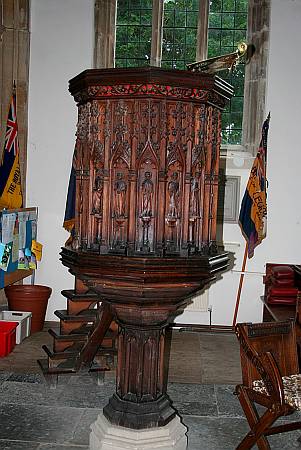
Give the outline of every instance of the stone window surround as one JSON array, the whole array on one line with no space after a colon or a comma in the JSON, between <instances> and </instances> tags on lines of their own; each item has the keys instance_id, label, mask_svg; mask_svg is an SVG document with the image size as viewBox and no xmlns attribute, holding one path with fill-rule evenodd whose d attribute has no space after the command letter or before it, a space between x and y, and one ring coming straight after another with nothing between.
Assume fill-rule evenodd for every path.
<instances>
[{"instance_id":1,"label":"stone window surround","mask_svg":"<svg viewBox=\"0 0 301 450\"><path fill-rule=\"evenodd\" d=\"M250 63L246 65L244 93L243 136L242 145L223 146L222 153L237 151L247 153L255 156L260 139L261 127L265 117L266 84L269 43L270 13L270 6L271 0L249 0L248 11L248 21L247 42L254 45L256 50ZM117 0L95 0L95 29L94 68L105 68L114 67L116 31ZM162 52L163 8L163 0L153 0L152 19L151 65L160 67ZM209 0L199 0L199 10L197 36L196 61L205 59L207 54L208 21L209 9Z\"/></svg>"},{"instance_id":2,"label":"stone window surround","mask_svg":"<svg viewBox=\"0 0 301 450\"><path fill-rule=\"evenodd\" d=\"M26 179L27 143L28 119L28 95L29 73L30 30L30 0L0 0L0 57L1 63L0 88L0 158L3 151L7 118L14 80L16 84L17 110L19 152L23 195L25 199Z\"/></svg>"},{"instance_id":3,"label":"stone window surround","mask_svg":"<svg viewBox=\"0 0 301 450\"><path fill-rule=\"evenodd\" d=\"M16 80L17 88L17 113L19 130L20 158L22 170L23 190L25 194L25 180L27 133L28 85L30 28L29 22L30 6L30 0L0 0L0 57L2 62L1 93L1 106L0 117L1 121L0 154L2 154L7 112L12 89L13 80ZM248 23L248 42L255 45L256 51L250 63L246 67L243 127L243 141L241 146L228 146L223 153L237 151L255 155L260 140L261 126L266 114L265 108L267 67L269 46L270 6L271 0L249 0ZM95 36L94 57L94 68L113 67L115 52L117 0L95 0L94 25ZM163 0L153 0L151 64L155 66L160 66L163 17ZM207 29L209 6L209 0L200 0L197 39L196 60L203 60L207 52Z\"/></svg>"}]
</instances>

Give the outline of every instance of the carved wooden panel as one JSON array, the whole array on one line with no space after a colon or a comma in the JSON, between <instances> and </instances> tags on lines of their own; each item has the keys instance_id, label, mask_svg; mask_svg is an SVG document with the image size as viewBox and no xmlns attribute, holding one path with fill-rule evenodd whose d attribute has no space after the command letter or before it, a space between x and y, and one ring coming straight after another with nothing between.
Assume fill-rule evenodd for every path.
<instances>
[{"instance_id":1,"label":"carved wooden panel","mask_svg":"<svg viewBox=\"0 0 301 450\"><path fill-rule=\"evenodd\" d=\"M179 85L173 85L174 81L168 77L172 71L157 70L156 79L138 83L132 81L133 74L130 69L121 71L120 79L115 73L111 83L98 71L100 76L80 89L71 80L71 90L79 105L79 114L77 130L77 188L76 247L102 253L133 254L173 255L216 254L216 223L221 122L221 109L225 104L225 92L205 88L203 77L194 75L194 80L181 79ZM143 70L144 76L147 70L152 75L152 68ZM214 83L216 79L210 78L210 84Z\"/></svg>"},{"instance_id":2,"label":"carved wooden panel","mask_svg":"<svg viewBox=\"0 0 301 450\"><path fill-rule=\"evenodd\" d=\"M164 344L164 330L160 329L136 329L132 327L124 327L120 332L119 336L118 349L117 388L117 392L120 398L136 402L143 401L157 400L162 393L164 377L163 368ZM128 353L132 355L131 359L127 358Z\"/></svg>"}]
</instances>

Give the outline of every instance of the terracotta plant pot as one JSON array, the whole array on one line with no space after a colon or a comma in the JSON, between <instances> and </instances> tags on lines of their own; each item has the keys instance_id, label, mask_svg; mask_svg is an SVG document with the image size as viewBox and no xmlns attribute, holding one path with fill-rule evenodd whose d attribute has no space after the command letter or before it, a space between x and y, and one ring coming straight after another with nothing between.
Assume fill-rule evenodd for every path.
<instances>
[{"instance_id":1,"label":"terracotta plant pot","mask_svg":"<svg viewBox=\"0 0 301 450\"><path fill-rule=\"evenodd\" d=\"M8 301L9 309L13 311L32 312L31 327L31 333L37 332L42 330L44 325L45 317L48 301L52 291L53 290L49 287L38 285L12 285L5 288L5 293Z\"/></svg>"}]
</instances>

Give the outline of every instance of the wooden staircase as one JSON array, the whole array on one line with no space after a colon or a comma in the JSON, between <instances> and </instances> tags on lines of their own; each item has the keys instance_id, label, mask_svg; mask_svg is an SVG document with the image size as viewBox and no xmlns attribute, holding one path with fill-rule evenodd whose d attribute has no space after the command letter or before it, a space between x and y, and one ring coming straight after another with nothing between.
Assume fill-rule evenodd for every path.
<instances>
[{"instance_id":1,"label":"wooden staircase","mask_svg":"<svg viewBox=\"0 0 301 450\"><path fill-rule=\"evenodd\" d=\"M53 345L51 349L45 345L42 347L47 356L47 359L42 359L38 361L46 380L51 387L56 387L58 380L58 376L64 374L74 374L80 372L88 372L92 375L96 376L98 383L103 382L105 371L111 370L114 365L115 357L117 353L116 344L117 330L117 326L113 320L113 316L110 306L99 302L99 297L94 293L84 288L81 282L75 282L76 286L74 290L63 290L62 294L67 300L67 310L55 310L55 314L60 320L60 325L59 330L53 329L48 330L53 339Z\"/></svg>"}]
</instances>

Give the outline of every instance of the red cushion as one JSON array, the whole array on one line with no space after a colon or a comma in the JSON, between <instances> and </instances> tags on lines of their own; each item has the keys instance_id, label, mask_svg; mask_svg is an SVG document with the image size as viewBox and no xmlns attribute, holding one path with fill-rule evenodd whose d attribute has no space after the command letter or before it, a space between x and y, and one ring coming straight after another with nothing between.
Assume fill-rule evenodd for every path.
<instances>
[{"instance_id":1,"label":"red cushion","mask_svg":"<svg viewBox=\"0 0 301 450\"><path fill-rule=\"evenodd\" d=\"M267 296L267 303L270 304L281 304L286 305L290 304L295 305L296 303L296 297L281 297L271 296Z\"/></svg>"},{"instance_id":2,"label":"red cushion","mask_svg":"<svg viewBox=\"0 0 301 450\"><path fill-rule=\"evenodd\" d=\"M294 287L294 279L281 279L283 278L277 279L273 277L270 277L269 282L269 284L273 286L274 287Z\"/></svg>"},{"instance_id":3,"label":"red cushion","mask_svg":"<svg viewBox=\"0 0 301 450\"><path fill-rule=\"evenodd\" d=\"M298 293L298 289L296 288L291 288L277 287L271 286L268 290L268 294L273 296L284 297L296 297Z\"/></svg>"},{"instance_id":4,"label":"red cushion","mask_svg":"<svg viewBox=\"0 0 301 450\"><path fill-rule=\"evenodd\" d=\"M294 271L291 267L287 266L275 266L271 269L271 273L273 277L278 279L281 278L290 278L290 279L294 278Z\"/></svg>"}]
</instances>

